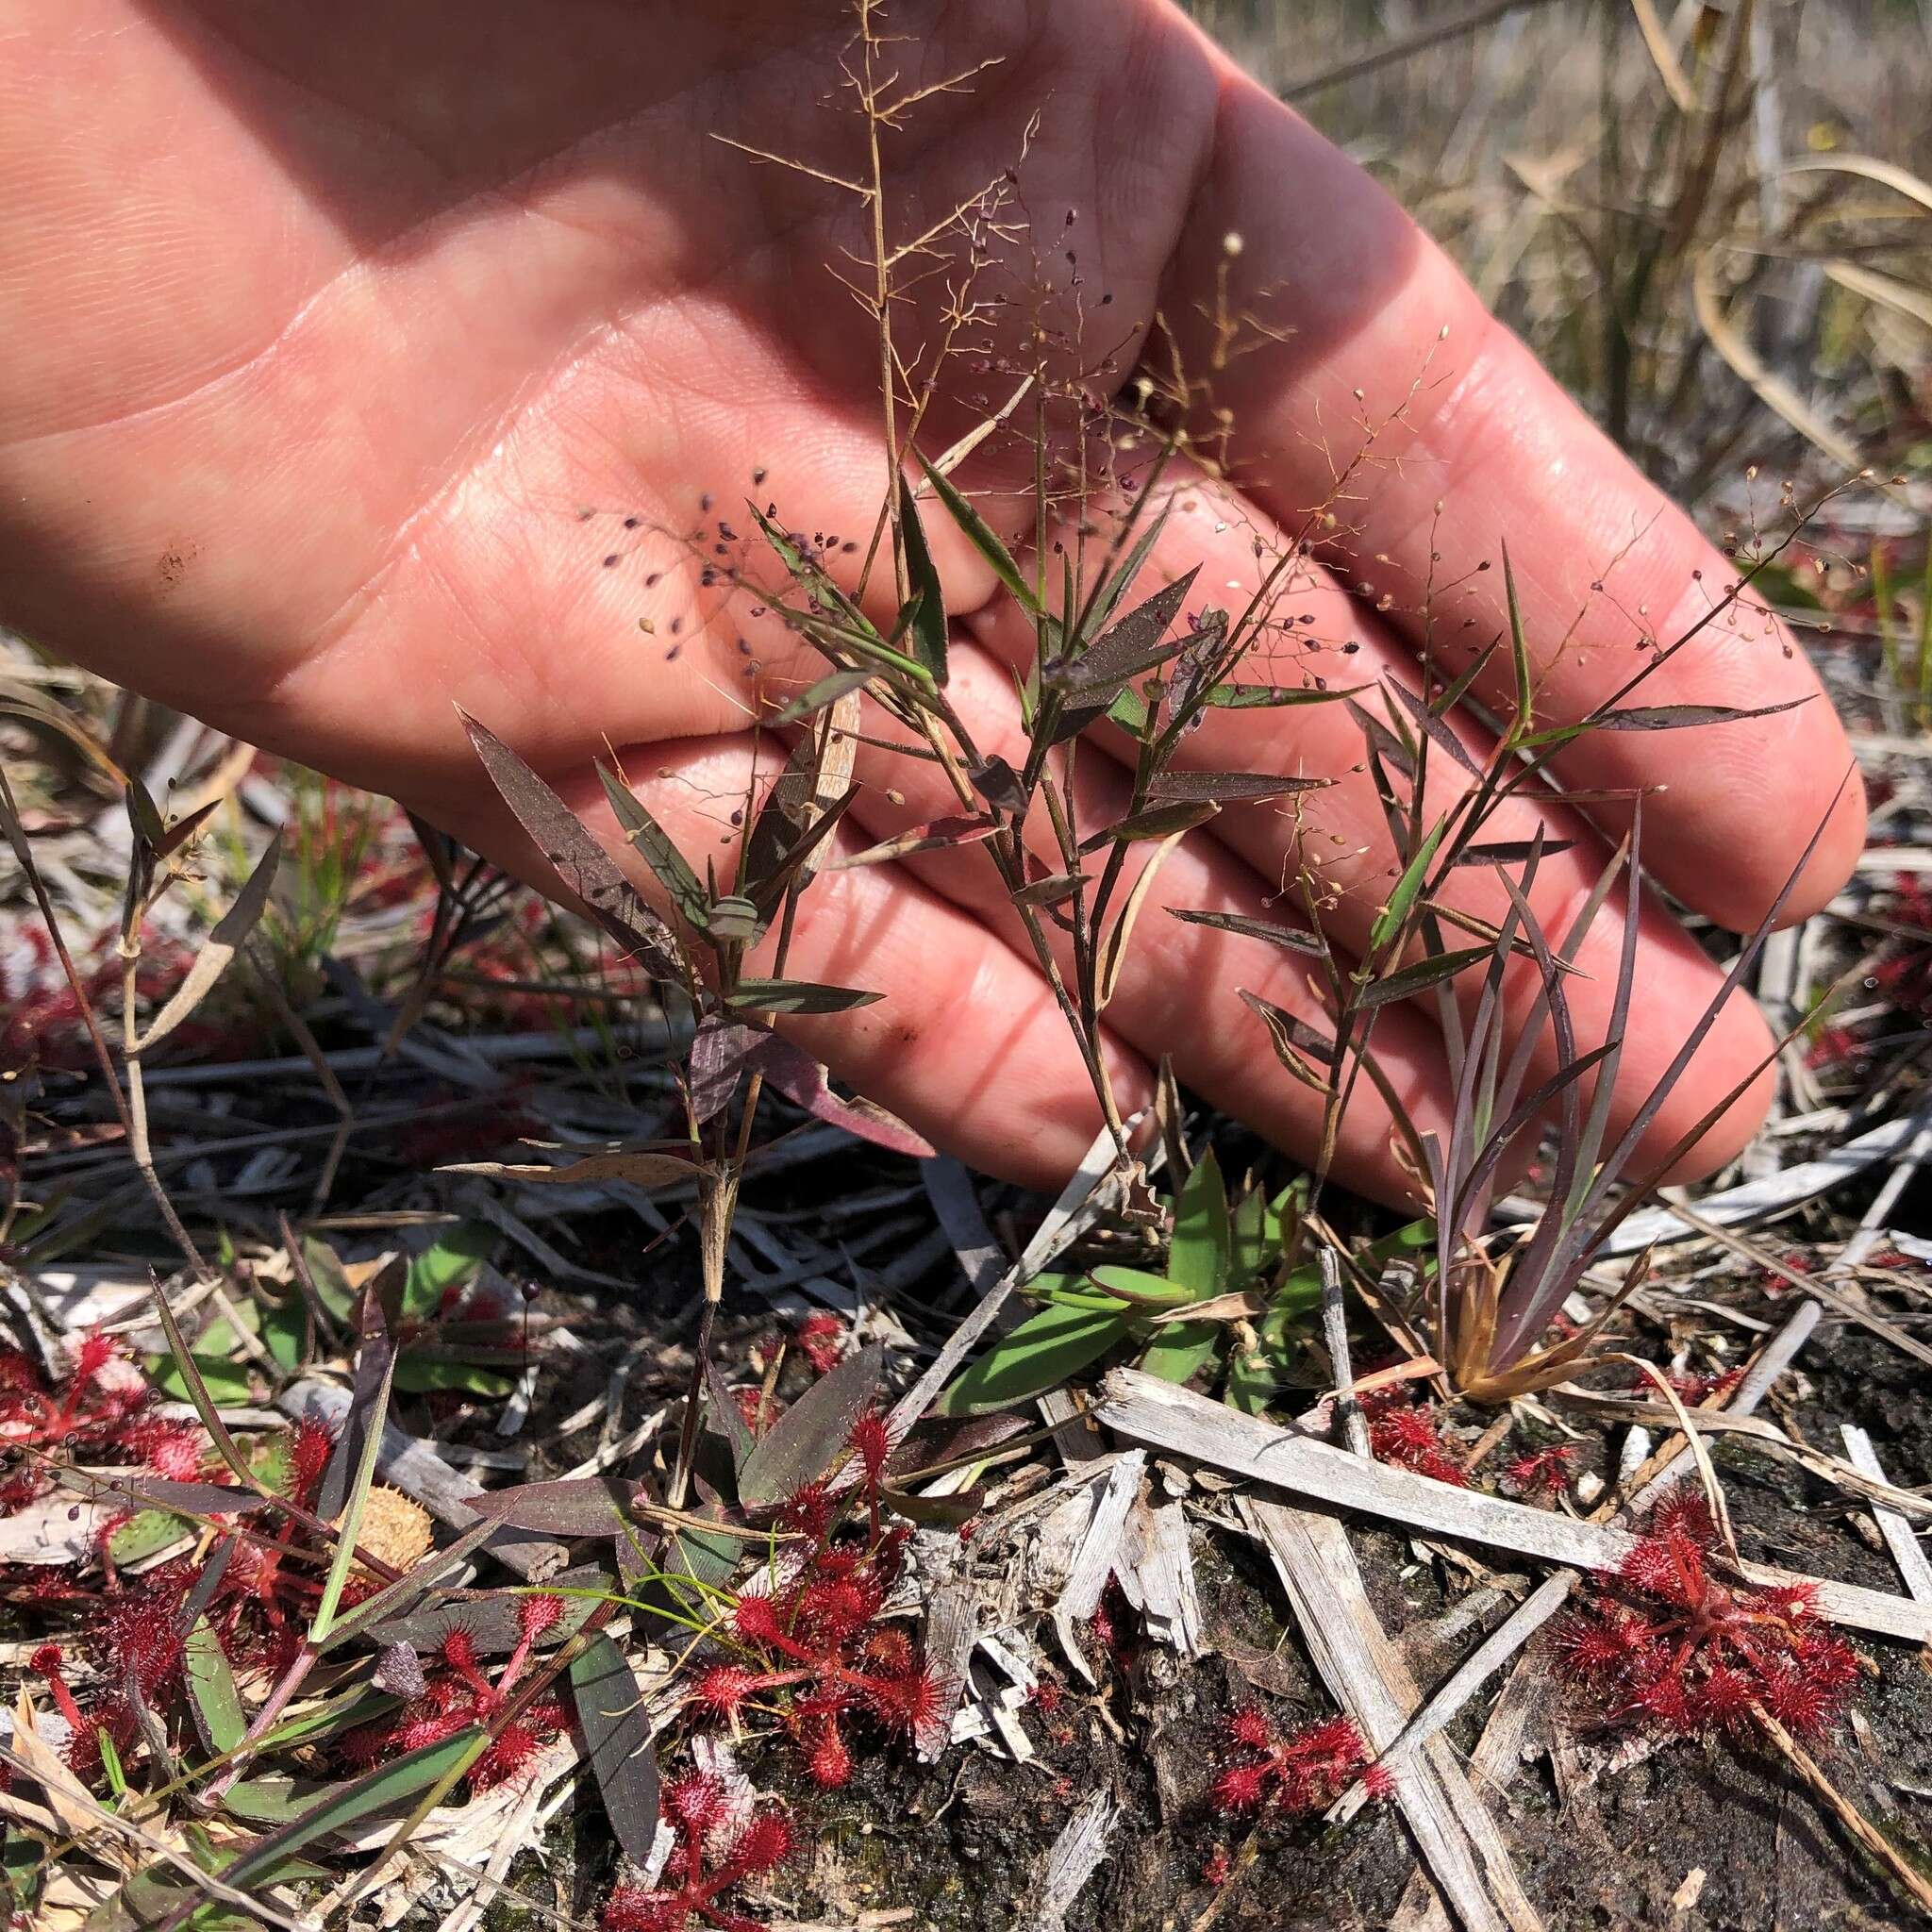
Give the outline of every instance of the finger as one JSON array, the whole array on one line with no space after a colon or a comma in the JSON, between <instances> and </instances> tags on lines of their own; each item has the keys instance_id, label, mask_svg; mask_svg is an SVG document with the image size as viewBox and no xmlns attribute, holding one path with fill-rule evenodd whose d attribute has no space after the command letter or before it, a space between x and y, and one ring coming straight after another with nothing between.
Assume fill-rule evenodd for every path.
<instances>
[{"instance_id":1,"label":"finger","mask_svg":"<svg viewBox=\"0 0 1932 1932\"><path fill-rule=\"evenodd\" d=\"M1252 495L1291 529L1321 506L1339 517L1352 580L1368 584L1414 642L1422 630L1424 586L1465 581L1486 643L1506 622L1498 547L1508 542L1537 674L1539 723L1572 723L1614 697L1660 644L1695 633L1626 703L1755 706L1810 701L1772 718L1683 733L1593 732L1562 752L1557 769L1574 786L1666 786L1652 808L1656 874L1685 902L1739 929L1749 929L1776 896L1795 855L1827 818L1830 825L1785 909L1787 921L1819 908L1847 874L1862 841L1862 806L1856 784L1833 800L1852 762L1846 741L1803 654L1750 599L1712 615L1738 574L1579 411L1514 336L1490 318L1451 262L1360 169L1216 54L1224 79L1217 143L1171 267L1166 311L1186 318L1224 273L1264 323L1273 313L1261 291L1284 289L1288 328L1253 343L1214 377L1212 402L1232 425L1234 460ZM1499 707L1511 701L1508 653L1493 659L1485 692ZM1204 367L1211 346L1197 328L1190 360ZM1229 233L1241 239L1232 263L1223 246Z\"/></svg>"},{"instance_id":2,"label":"finger","mask_svg":"<svg viewBox=\"0 0 1932 1932\"><path fill-rule=\"evenodd\" d=\"M1190 834L1159 858L1129 933L1106 1024L1147 1061L1170 1053L1177 1076L1190 1090L1246 1123L1308 1165L1318 1157L1324 1127L1324 1096L1282 1069L1270 1050L1263 1024L1241 1000L1243 989L1287 1009L1325 1034L1329 1018L1308 983L1319 963L1303 954L1174 919L1175 908L1255 914L1268 886L1241 858L1211 839ZM862 789L854 814L880 840L959 812L960 804L938 767L860 743L854 774ZM1439 1037L1425 1017L1400 1008L1386 1015L1374 1042L1376 1059L1417 1129L1440 1131L1449 1119L1450 1097ZM1358 1191L1406 1206L1416 1199L1410 1173L1399 1157L1396 1123L1379 1092L1365 1080L1342 1120L1335 1152L1336 1173ZM951 648L948 694L983 754L1023 762L1026 745L1008 675L992 656L960 637ZM1032 958L1032 942L983 844L913 855L904 865L1003 937L1018 957ZM1098 830L1124 816L1131 790L1123 771L1090 751L1058 774L1080 831ZM1159 847L1145 841L1130 845L1100 939L1103 946ZM1025 829L1043 874L1061 874L1065 861L1045 811L1037 808ZM1077 985L1072 936L1044 916L1039 924L1068 983ZM871 736L886 736L891 721L874 707L861 728ZM1096 855L1085 866L1096 881L1106 861Z\"/></svg>"},{"instance_id":3,"label":"finger","mask_svg":"<svg viewBox=\"0 0 1932 1932\"><path fill-rule=\"evenodd\" d=\"M895 867L822 872L804 894L784 969L786 976L883 992L880 1001L841 1014L781 1018L778 1028L858 1089L972 1165L1029 1186L1056 1189L1074 1167L1101 1126L1101 1113L1085 1066L1045 981L976 920ZM755 801L778 766L769 753L760 765L749 736L634 747L620 755L635 791L699 873L710 858L723 880L734 876L740 835L730 816ZM485 798L450 830L554 894L556 876L501 807ZM658 884L625 844L594 771L577 766L550 775L561 797L625 863L648 899L668 911ZM1146 1062L1109 1034L1104 1046L1123 1109L1143 1106L1151 1088ZM750 970L771 972L774 935L754 954Z\"/></svg>"},{"instance_id":4,"label":"finger","mask_svg":"<svg viewBox=\"0 0 1932 1932\"><path fill-rule=\"evenodd\" d=\"M1281 708L1208 709L1199 727L1182 737L1174 760L1178 769L1278 773L1330 781L1291 800L1225 807L1213 823L1213 836L1241 855L1267 890L1282 893L1306 871L1322 900L1324 926L1339 943L1360 955L1400 869L1356 715L1341 702ZM1357 704L1375 718L1388 714L1387 687L1420 683L1412 654L1316 562L1292 558L1269 608L1276 617L1238 675L1241 682L1302 687L1322 675L1332 689L1360 688ZM1259 510L1198 476L1165 487L1168 513L1127 606L1193 567L1204 597L1243 611L1292 547ZM1635 971L1642 1024L1627 1029L1611 1117L1620 1126L1636 1116L1723 987L1724 974L1652 894L1641 901ZM1644 1139L1644 1158L1660 1160L1733 1086L1751 1084L1685 1161L1682 1172L1707 1172L1731 1158L1761 1123L1773 1084L1764 1061L1771 1037L1754 1002L1739 993L1723 1005L1684 1076L1671 1087ZM1587 822L1559 804L1507 800L1494 808L1476 837L1483 843L1525 844L1541 832L1548 843L1528 896L1553 944L1562 940L1611 858ZM1616 891L1595 916L1565 989L1581 1052L1603 1043L1614 1021L1624 902ZM1511 899L1493 864L1450 870L1434 901L1496 927L1510 914ZM1436 745L1425 760L1424 824L1436 824L1473 791L1476 778ZM1032 629L995 605L974 623L1004 662L1018 666L1032 653ZM1534 960L1518 958L1505 982L1507 1010L1526 1012L1539 986ZM1456 725L1472 764L1482 765L1494 748L1472 719ZM1557 1072L1557 1041L1546 1027L1535 1053L1535 1082ZM1464 974L1454 988L1466 1015L1480 995L1480 974ZM1134 755L1125 734L1105 725L1094 736L1123 760Z\"/></svg>"}]
</instances>

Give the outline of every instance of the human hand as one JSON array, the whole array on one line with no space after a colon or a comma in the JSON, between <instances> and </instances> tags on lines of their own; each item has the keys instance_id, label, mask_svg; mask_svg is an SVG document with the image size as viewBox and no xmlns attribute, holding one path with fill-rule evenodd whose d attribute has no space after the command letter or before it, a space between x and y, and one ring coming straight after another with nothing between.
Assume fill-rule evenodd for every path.
<instances>
[{"instance_id":1,"label":"human hand","mask_svg":"<svg viewBox=\"0 0 1932 1932\"><path fill-rule=\"evenodd\" d=\"M834 276L870 259L869 208L845 190L714 141L715 134L847 177L865 167L865 131L839 92L854 24L844 0L671 7L658 0L256 8L233 0L77 0L11 8L0 158L0 614L42 642L236 735L388 794L534 878L543 870L479 774L454 706L484 719L612 836L590 761L608 742L652 809L694 858L720 857L759 759L748 709L810 681L810 654L704 579L711 525L755 495L792 528L839 534L827 568L856 573L885 484L874 332ZM1046 263L1008 221L990 270L1009 298L988 314L934 413L943 441L1032 355L1027 284L1124 381L1162 313L1193 366L1207 367L1224 287L1270 330L1215 375L1240 484L1182 488L1142 588L1199 564L1201 596L1235 607L1379 425L1291 600L1301 641L1262 677L1412 678L1425 602L1449 664L1501 626L1501 571L1475 572L1509 542L1548 722L1578 718L1716 605L1736 573L1604 441L1381 191L1158 0L903 1L880 63L936 91L884 137L885 206L895 238L919 233L1012 165ZM1039 1183L1062 1176L1098 1124L1085 1071L982 855L971 849L824 874L805 898L789 972L885 990L878 1006L787 1026L841 1074L977 1165ZM1157 914L1163 906L1256 911L1298 862L1320 870L1337 945L1361 946L1394 862L1356 727L1341 705L1221 714L1187 742L1188 763L1323 775L1294 824L1271 805L1230 809L1178 847L1159 874L1107 1025L1118 1081L1132 1095L1164 1050L1187 1085L1306 1156L1320 1101L1276 1068L1237 987L1317 1017L1296 959ZM1556 769L1585 791L1651 786L1643 853L1652 875L1694 910L1748 928L1828 814L1786 918L1823 905L1851 866L1864 824L1843 736L1824 699L1742 724L1580 738ZM953 622L951 699L988 752L1019 742L1009 667L1031 643L983 562L936 513L928 522ZM1711 623L1644 688L1642 704L1775 705L1817 689L1771 620L1741 605ZM1619 1112L1641 1101L1720 983L1706 955L1656 902L1645 907ZM1767 1051L1761 1018L1733 999L1646 1138L1661 1153ZM1601 872L1608 847L1579 809L1513 808L1486 836L1574 841L1541 868L1537 908L1557 929ZM853 840L866 843L958 808L934 767L862 746ZM1384 1014L1376 1049L1424 1126L1448 1112L1440 1037L1421 1006ZM1338 1171L1369 1192L1404 1192L1381 1101L1365 1091L1343 1124ZM1620 929L1614 904L1594 928L1570 992L1584 1046L1607 1026ZM1727 1158L1762 1117L1764 1077L1700 1143L1695 1169ZM1079 762L1088 822L1125 791L1117 742ZM904 303L902 341L931 339L947 284L933 276ZM1463 905L1493 918L1503 889L1472 868ZM1507 669L1483 693L1507 708Z\"/></svg>"}]
</instances>

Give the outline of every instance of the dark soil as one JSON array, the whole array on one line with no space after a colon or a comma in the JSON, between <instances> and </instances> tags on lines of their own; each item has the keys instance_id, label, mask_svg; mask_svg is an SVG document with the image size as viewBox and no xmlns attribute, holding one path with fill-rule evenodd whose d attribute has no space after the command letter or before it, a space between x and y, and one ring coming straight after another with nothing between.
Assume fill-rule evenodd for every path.
<instances>
[{"instance_id":1,"label":"dark soil","mask_svg":"<svg viewBox=\"0 0 1932 1932\"><path fill-rule=\"evenodd\" d=\"M746 1770L794 1807L806 1854L771 1891L767 1911L782 1924L882 1923L956 1932L1001 1932L1025 1924L1047 1851L1081 1799L1105 1788L1124 1807L1109 1851L1068 1914L1069 1932L1181 1932L1218 1901L1202 1867L1218 1845L1240 1854L1250 1827L1215 1815L1208 1804L1225 1714L1257 1697L1287 1724L1329 1713L1260 1553L1220 1528L1203 1524L1194 1550L1210 1654L1191 1667L1127 1634L1095 1694L1064 1672L1061 1707L1023 1713L1039 1759L1022 1767L975 1743L924 1768L895 1751L861 1755L854 1784L833 1794L810 1790L782 1752L747 1752ZM1591 1776L1611 1747L1558 1691L1531 1728L1527 1759L1492 1801L1524 1884L1552 1931L1733 1932L1733 1928L1855 1928L1916 1924L1892 1888L1768 1750L1719 1742L1677 1741ZM1337 1830L1311 1821L1265 1824L1220 1901L1215 1924L1225 1928L1381 1927L1394 1923L1415 1859L1398 1811L1376 1805ZM1868 1427L1893 1482L1932 1483L1932 1412L1916 1365L1876 1337L1828 1324L1811 1340L1770 1411L1788 1430L1833 1450L1846 1420ZM1932 1673L1909 1647L1859 1638L1873 1672L1857 1717L1818 1753L1831 1776L1868 1816L1921 1843L1931 1829ZM1717 1450L1744 1554L1796 1569L1897 1591L1897 1574L1865 1522L1811 1478L1730 1440ZM1357 1525L1353 1535L1375 1608L1392 1634L1421 1633L1474 1586L1470 1575L1384 1530ZM617 1872L614 1851L592 1802L552 1832L547 1869L522 1859L512 1882L582 1919L593 1916ZM559 1414L594 1394L618 1346L689 1305L671 1285L651 1306L612 1307L608 1297L556 1299L607 1324L549 1404ZM675 1390L688 1368L689 1329L640 1365L626 1407L626 1424ZM1479 1639L1473 1627L1441 1647L1412 1647L1410 1659L1426 1690ZM724 1359L774 1327L761 1304L720 1329ZM1451 1727L1452 1743L1473 1749L1499 1679ZM539 1923L507 1900L489 1915L494 1932ZM558 1466L589 1451L588 1435L554 1445ZM1548 1658L1533 1646L1525 1669L1547 1673ZM540 1415L526 1440L544 1441Z\"/></svg>"}]
</instances>

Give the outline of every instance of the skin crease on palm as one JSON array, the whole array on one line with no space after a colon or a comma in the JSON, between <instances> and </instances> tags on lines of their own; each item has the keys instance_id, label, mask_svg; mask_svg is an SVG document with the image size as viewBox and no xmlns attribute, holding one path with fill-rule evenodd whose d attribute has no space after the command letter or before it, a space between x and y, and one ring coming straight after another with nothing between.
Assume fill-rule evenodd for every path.
<instances>
[{"instance_id":1,"label":"skin crease on palm","mask_svg":"<svg viewBox=\"0 0 1932 1932\"><path fill-rule=\"evenodd\" d=\"M739 514L753 490L792 528L867 537L886 481L872 325L835 279L869 243L852 196L713 140L718 134L847 176L863 164L864 135L839 83L854 24L845 1L349 0L263 8L236 0L3 0L0 14L0 618L104 674L260 745L391 795L536 880L545 870L491 794L458 724L458 703L503 735L616 843L590 763L606 746L695 860L731 858L729 812L775 756L746 709L812 675L803 651L700 582L691 552L628 536ZM1322 649L1245 675L1414 680L1421 584L1447 585L1444 652L1467 652L1500 629L1500 570L1476 571L1508 541L1541 675L1540 721L1579 716L1716 604L1736 573L1614 453L1382 192L1158 0L901 0L883 58L908 87L970 74L885 135L889 223L913 235L1010 165L1043 257L992 263L992 281L1084 316L1091 382L1124 382L1157 312L1196 352L1224 270L1270 329L1218 377L1233 484L1185 478L1140 593L1199 563L1195 599L1241 608L1271 542L1327 498L1365 424L1386 425L1338 508L1348 541L1303 567L1291 605ZM883 990L879 1005L794 1027L836 1072L975 1164L1039 1185L1061 1179L1098 1122L1078 1056L979 852L826 874L807 894L789 972ZM1864 817L1842 731L1822 697L1769 719L1693 731L1590 735L1557 767L1572 788L1647 787L1643 859L1661 888L1729 927L1749 928L1824 823L1785 919L1824 905L1858 852ZM1279 804L1233 808L1178 847L1157 878L1108 1027L1121 1094L1132 1104L1165 1049L1185 1084L1307 1156L1320 1103L1276 1068L1238 986L1317 1016L1292 957L1160 916L1165 906L1261 912L1295 862L1295 827ZM1394 863L1343 707L1215 713L1185 761L1336 779L1302 799L1301 851L1326 881L1337 943L1361 945ZM1020 728L1008 670L1028 644L984 566L935 509L927 518L954 625L952 697L985 751L1011 751ZM1761 613L1737 607L1713 621L1634 701L1767 705L1816 692L1810 669ZM1645 906L1620 1110L1639 1104L1721 979L1658 899ZM1660 1155L1767 1051L1764 1024L1742 996L1730 1002L1645 1143ZM928 765L865 749L848 848L958 808ZM1424 1127L1449 1107L1438 1032L1421 1007L1384 1014L1375 1044ZM1561 808L1534 901L1558 932L1606 861L1602 831ZM1404 1193L1382 1104L1367 1091L1344 1122L1337 1171L1370 1193ZM1603 1037L1620 934L1614 906L1594 926L1571 991L1584 1047ZM1012 386L962 360L932 419L935 449ZM1683 1167L1707 1172L1749 1138L1769 1094L1760 1076ZM1104 736L1077 762L1083 819L1100 824L1127 776ZM993 365L1023 359L1029 305L1009 301L978 338ZM902 341L937 328L937 281L904 305ZM1493 915L1502 889L1471 868L1463 903ZM1525 839L1537 815L1518 806L1484 836Z\"/></svg>"}]
</instances>

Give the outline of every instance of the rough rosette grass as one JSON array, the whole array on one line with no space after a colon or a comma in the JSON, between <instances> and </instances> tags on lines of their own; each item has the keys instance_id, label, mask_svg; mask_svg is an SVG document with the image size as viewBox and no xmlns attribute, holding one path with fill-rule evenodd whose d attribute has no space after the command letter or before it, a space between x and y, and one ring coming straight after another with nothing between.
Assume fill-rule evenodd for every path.
<instances>
[{"instance_id":1,"label":"rough rosette grass","mask_svg":"<svg viewBox=\"0 0 1932 1932\"><path fill-rule=\"evenodd\" d=\"M1385 1796L1392 1787L1389 1773L1372 1762L1362 1737L1351 1720L1337 1716L1281 1733L1257 1707L1239 1708L1225 1723L1224 1745L1230 1758L1211 1789L1208 1802L1224 1814L1257 1814L1267 1810L1296 1816L1324 1808L1360 1777L1373 1796Z\"/></svg>"},{"instance_id":2,"label":"rough rosette grass","mask_svg":"<svg viewBox=\"0 0 1932 1932\"><path fill-rule=\"evenodd\" d=\"M861 1475L870 1525L862 1541L841 1536L833 1527L837 1505L825 1484L813 1483L794 1494L781 1519L812 1541L803 1557L793 1557L767 1590L744 1592L733 1599L726 1624L735 1656L710 1665L698 1675L693 1699L699 1709L736 1724L748 1708L769 1709L778 1716L814 1782L828 1789L845 1784L853 1772L848 1721L863 1718L894 1736L918 1737L937 1720L940 1699L937 1681L905 1625L882 1621L886 1599L899 1573L905 1529L880 1524L880 1489L891 1444L882 1420L865 1415L855 1424L850 1441Z\"/></svg>"},{"instance_id":3,"label":"rough rosette grass","mask_svg":"<svg viewBox=\"0 0 1932 1932\"><path fill-rule=\"evenodd\" d=\"M494 1727L493 1739L469 1770L468 1782L474 1792L502 1783L525 1768L544 1745L567 1729L572 1719L558 1698L538 1698L507 1724L500 1721L541 1638L557 1624L566 1610L563 1598L550 1594L535 1594L519 1599L519 1638L493 1684L483 1674L471 1631L458 1627L445 1636L437 1653L441 1668L425 1674L423 1689L393 1721L359 1728L343 1739L343 1751L352 1760L369 1763L437 1743L473 1725Z\"/></svg>"},{"instance_id":4,"label":"rough rosette grass","mask_svg":"<svg viewBox=\"0 0 1932 1932\"><path fill-rule=\"evenodd\" d=\"M608 1901L600 1920L605 1932L679 1932L694 1924L723 1928L724 1932L763 1932L760 1923L729 1909L727 1896L747 1879L774 1871L791 1857L794 1841L790 1817L778 1805L753 1806L734 1799L718 1777L692 1772L665 1786L660 1808L675 1838L663 1875L670 1883L657 1888L620 1886Z\"/></svg>"},{"instance_id":5,"label":"rough rosette grass","mask_svg":"<svg viewBox=\"0 0 1932 1932\"><path fill-rule=\"evenodd\" d=\"M1811 1586L1758 1588L1714 1574L1716 1531L1702 1498L1679 1494L1660 1503L1618 1571L1597 1578L1590 1601L1560 1624L1555 1642L1566 1674L1599 1701L1607 1723L1648 1725L1670 1735L1747 1730L1766 1715L1797 1735L1815 1735L1828 1728L1851 1700L1861 1671L1857 1654L1820 1620Z\"/></svg>"}]
</instances>

